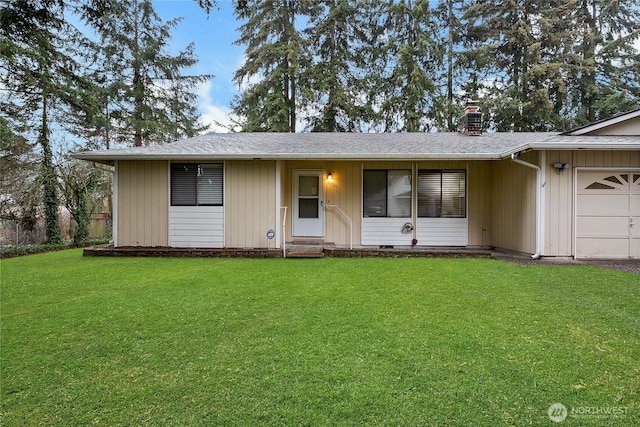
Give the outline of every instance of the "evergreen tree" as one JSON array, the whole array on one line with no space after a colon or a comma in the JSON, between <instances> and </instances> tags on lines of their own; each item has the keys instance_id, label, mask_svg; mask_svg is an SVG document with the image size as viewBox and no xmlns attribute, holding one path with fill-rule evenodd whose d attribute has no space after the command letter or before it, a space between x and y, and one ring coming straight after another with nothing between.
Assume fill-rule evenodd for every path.
<instances>
[{"instance_id":1,"label":"evergreen tree","mask_svg":"<svg viewBox=\"0 0 640 427\"><path fill-rule=\"evenodd\" d=\"M82 74L82 67L78 61L79 54L77 41L83 41L82 35L64 20L65 6L63 0L34 0L30 1L18 1L3 5L0 10L1 82L5 89L2 104L3 117L13 129L24 129L27 136L35 139L41 150L41 162L40 173L44 201L46 238L49 243L57 243L61 239L58 215L57 175L53 161L50 125L56 112L66 115L70 113L84 115L88 123L96 110L90 95L93 86ZM34 128L35 134L27 131Z\"/></svg>"},{"instance_id":2,"label":"evergreen tree","mask_svg":"<svg viewBox=\"0 0 640 427\"><path fill-rule=\"evenodd\" d=\"M578 103L573 108L576 115L576 124L584 124L607 117L618 112L636 108L640 100L640 55L634 44L640 37L640 9L636 0L607 1L603 0L582 0L577 2L574 19L572 67L574 80L571 86L571 100Z\"/></svg>"},{"instance_id":3,"label":"evergreen tree","mask_svg":"<svg viewBox=\"0 0 640 427\"><path fill-rule=\"evenodd\" d=\"M439 70L437 86L447 88L444 92L438 93L432 113L433 119L438 128L454 132L457 128L457 122L463 111L464 101L461 93L462 81L464 77L464 70L461 65L462 49L461 42L462 26L461 17L464 6L464 0L440 0L435 11L436 26L441 29L434 36L439 49L443 52L443 63Z\"/></svg>"},{"instance_id":4,"label":"evergreen tree","mask_svg":"<svg viewBox=\"0 0 640 427\"><path fill-rule=\"evenodd\" d=\"M368 19L375 2L367 2L361 3L348 0L325 0L318 2L320 7L315 9L305 33L308 37L313 54L313 62L305 75L301 76L301 91L310 95L303 98L309 102L308 109L311 113L307 120L312 131L338 132L362 130L371 119L373 114L371 103L367 102L366 76L369 71L366 58L371 45L371 23Z\"/></svg>"},{"instance_id":5,"label":"evergreen tree","mask_svg":"<svg viewBox=\"0 0 640 427\"><path fill-rule=\"evenodd\" d=\"M382 76L381 85L383 97L380 107L384 117L385 131L402 131L415 132L428 130L433 123L426 118L433 107L436 90L432 77L442 58L442 53L432 37L438 30L432 17L428 0L390 0L388 4L385 24L386 34L385 54L386 60L386 71Z\"/></svg>"},{"instance_id":6,"label":"evergreen tree","mask_svg":"<svg viewBox=\"0 0 640 427\"><path fill-rule=\"evenodd\" d=\"M472 4L467 8L464 18L470 23L466 35L468 41L474 44L475 50L474 54L478 56L485 55L483 74L493 81L485 90L483 108L493 127L500 131L531 131L548 130L548 124L552 118L553 106L549 100L545 73L540 73L536 67L542 62L539 38L536 33L539 18L547 11L548 3L529 0L497 3L480 0Z\"/></svg>"},{"instance_id":7,"label":"evergreen tree","mask_svg":"<svg viewBox=\"0 0 640 427\"><path fill-rule=\"evenodd\" d=\"M22 235L34 231L37 220L38 208L42 201L41 186L38 186L35 177L39 174L38 157L34 151L34 145L27 139L11 130L6 119L0 117L0 219L18 221Z\"/></svg>"},{"instance_id":8,"label":"evergreen tree","mask_svg":"<svg viewBox=\"0 0 640 427\"><path fill-rule=\"evenodd\" d=\"M150 0L94 0L83 6L83 18L99 35L102 47L96 60L101 66L97 69L96 78L102 85L103 132L108 132L107 142L111 139L122 142L132 141L137 146L169 142L184 137L194 136L208 128L199 122L199 114L196 107L197 95L192 91L196 85L209 79L210 75L186 76L182 74L183 70L197 63L194 53L194 45L190 44L175 56L167 53L172 31L181 19L162 22L154 9Z\"/></svg>"},{"instance_id":9,"label":"evergreen tree","mask_svg":"<svg viewBox=\"0 0 640 427\"><path fill-rule=\"evenodd\" d=\"M246 46L246 60L234 75L234 80L239 87L249 83L247 88L234 99L232 106L234 113L241 118L242 131L295 132L299 105L300 91L297 85L301 70L307 70L311 60L307 43L295 22L309 17L312 8L317 7L315 0L274 0L266 1L247 2L246 7L237 7L236 12L237 18L245 22L239 28L241 35L235 43ZM252 79L258 79L256 83L250 83Z\"/></svg>"}]
</instances>

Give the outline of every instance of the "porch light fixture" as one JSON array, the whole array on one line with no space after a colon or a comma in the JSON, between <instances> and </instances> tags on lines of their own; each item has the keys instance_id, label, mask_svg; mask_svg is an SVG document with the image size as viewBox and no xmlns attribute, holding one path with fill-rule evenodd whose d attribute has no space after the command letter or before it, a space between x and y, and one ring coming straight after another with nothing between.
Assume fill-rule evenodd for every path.
<instances>
[{"instance_id":1,"label":"porch light fixture","mask_svg":"<svg viewBox=\"0 0 640 427\"><path fill-rule=\"evenodd\" d=\"M328 173L327 178L327 182L330 184L334 183L333 182L333 178L332 173Z\"/></svg>"},{"instance_id":2,"label":"porch light fixture","mask_svg":"<svg viewBox=\"0 0 640 427\"><path fill-rule=\"evenodd\" d=\"M562 163L558 162L553 164L553 167L560 173L564 172L565 169L569 166L568 163Z\"/></svg>"}]
</instances>

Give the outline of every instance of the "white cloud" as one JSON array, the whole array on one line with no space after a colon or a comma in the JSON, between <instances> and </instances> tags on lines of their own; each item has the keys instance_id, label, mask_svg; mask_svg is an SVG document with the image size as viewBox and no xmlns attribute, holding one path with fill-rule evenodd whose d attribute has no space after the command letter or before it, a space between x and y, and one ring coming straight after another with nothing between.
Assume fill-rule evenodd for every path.
<instances>
[{"instance_id":1,"label":"white cloud","mask_svg":"<svg viewBox=\"0 0 640 427\"><path fill-rule=\"evenodd\" d=\"M232 123L231 114L231 110L226 106L216 104L211 97L211 81L200 84L197 89L197 92L199 100L198 105L201 115L201 122L210 126L210 132L225 133L230 132L229 127Z\"/></svg>"}]
</instances>

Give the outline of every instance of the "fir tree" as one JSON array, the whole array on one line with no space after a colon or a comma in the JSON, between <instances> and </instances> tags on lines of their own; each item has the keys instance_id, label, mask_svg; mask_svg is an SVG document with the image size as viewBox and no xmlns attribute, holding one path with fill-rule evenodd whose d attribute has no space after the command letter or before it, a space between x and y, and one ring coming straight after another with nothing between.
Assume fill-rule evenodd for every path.
<instances>
[{"instance_id":1,"label":"fir tree","mask_svg":"<svg viewBox=\"0 0 640 427\"><path fill-rule=\"evenodd\" d=\"M266 1L247 2L246 7L236 9L236 17L244 22L239 29L241 34L236 44L246 46L246 60L234 75L234 80L239 87L248 86L233 101L233 111L240 119L243 131L295 132L300 93L297 83L302 70L306 70L311 60L307 43L296 24L297 19L308 17L312 8L317 7L316 2L312 0L274 0ZM258 79L256 83L250 83L252 79Z\"/></svg>"},{"instance_id":2,"label":"fir tree","mask_svg":"<svg viewBox=\"0 0 640 427\"><path fill-rule=\"evenodd\" d=\"M83 75L83 68L78 61L78 44L84 37L64 20L65 4L60 0L13 1L0 9L0 29L2 84L5 89L1 109L7 122L15 129L34 129L35 133L25 130L25 136L35 139L41 150L41 162L40 173L44 201L46 238L48 243L58 243L61 239L58 215L57 176L53 159L50 126L56 112L62 114L83 114L88 122L96 111L91 95L92 85Z\"/></svg>"},{"instance_id":3,"label":"fir tree","mask_svg":"<svg viewBox=\"0 0 640 427\"><path fill-rule=\"evenodd\" d=\"M180 19L163 22L154 10L150 0L110 0L90 2L83 7L83 16L87 23L96 30L100 38L101 49L95 61L101 65L96 72L96 80L102 83L102 100L105 131L109 131L109 137L121 142L132 142L136 146L170 142L183 137L194 136L208 128L199 123L199 114L196 107L197 95L192 91L196 85L209 79L210 75L184 76L183 70L198 63L194 53L194 45L190 44L176 55L167 54L173 28L179 23Z\"/></svg>"}]
</instances>

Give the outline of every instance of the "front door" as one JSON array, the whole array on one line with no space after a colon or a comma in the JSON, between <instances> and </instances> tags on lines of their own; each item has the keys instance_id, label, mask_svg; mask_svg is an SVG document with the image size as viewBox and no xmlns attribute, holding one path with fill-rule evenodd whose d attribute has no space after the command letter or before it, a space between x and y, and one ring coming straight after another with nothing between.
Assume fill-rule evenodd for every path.
<instances>
[{"instance_id":1,"label":"front door","mask_svg":"<svg viewBox=\"0 0 640 427\"><path fill-rule=\"evenodd\" d=\"M324 171L320 170L295 170L293 179L294 183L293 196L293 236L318 237L324 237L324 204L323 183Z\"/></svg>"}]
</instances>

